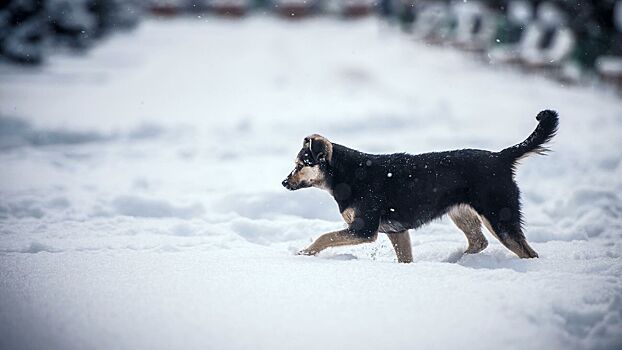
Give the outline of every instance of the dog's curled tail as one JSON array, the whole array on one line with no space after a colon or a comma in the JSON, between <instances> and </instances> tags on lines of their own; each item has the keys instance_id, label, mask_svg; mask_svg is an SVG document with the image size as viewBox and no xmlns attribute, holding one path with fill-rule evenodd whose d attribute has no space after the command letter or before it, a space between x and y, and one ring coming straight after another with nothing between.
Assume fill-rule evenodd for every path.
<instances>
[{"instance_id":1,"label":"dog's curled tail","mask_svg":"<svg viewBox=\"0 0 622 350\"><path fill-rule=\"evenodd\" d=\"M559 120L557 112L550 110L543 110L535 117L539 122L536 128L526 140L518 144L505 149L499 152L500 156L515 164L521 159L532 154L544 154L550 150L544 145L547 143L554 137L558 130Z\"/></svg>"}]
</instances>

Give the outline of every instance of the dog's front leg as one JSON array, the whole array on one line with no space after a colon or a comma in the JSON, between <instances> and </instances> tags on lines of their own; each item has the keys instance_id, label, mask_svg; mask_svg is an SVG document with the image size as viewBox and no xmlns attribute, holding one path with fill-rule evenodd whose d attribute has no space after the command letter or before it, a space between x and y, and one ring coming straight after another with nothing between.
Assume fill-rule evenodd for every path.
<instances>
[{"instance_id":1,"label":"dog's front leg","mask_svg":"<svg viewBox=\"0 0 622 350\"><path fill-rule=\"evenodd\" d=\"M336 231L324 234L317 239L308 247L298 252L298 255L315 255L327 248L332 247L350 245L354 245L363 243L372 242L377 238L377 234L369 235L360 235L349 229L343 229L345 230Z\"/></svg>"},{"instance_id":2,"label":"dog's front leg","mask_svg":"<svg viewBox=\"0 0 622 350\"><path fill-rule=\"evenodd\" d=\"M321 236L307 248L297 253L300 255L315 255L327 248L332 247L358 244L376 241L380 218L377 208L372 206L354 205L352 210L353 214L348 223L348 228L341 230L328 233Z\"/></svg>"}]
</instances>

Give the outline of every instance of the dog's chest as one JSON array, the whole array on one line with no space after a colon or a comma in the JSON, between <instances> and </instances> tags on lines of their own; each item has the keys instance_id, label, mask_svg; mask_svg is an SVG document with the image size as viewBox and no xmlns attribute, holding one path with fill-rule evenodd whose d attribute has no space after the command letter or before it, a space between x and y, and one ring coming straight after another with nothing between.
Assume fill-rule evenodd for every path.
<instances>
[{"instance_id":1,"label":"dog's chest","mask_svg":"<svg viewBox=\"0 0 622 350\"><path fill-rule=\"evenodd\" d=\"M388 218L386 217L381 219L379 227L380 232L390 233L401 232L410 228L410 224L406 224L394 218ZM355 218L355 210L352 208L347 208L341 212L341 214L344 220L348 225L352 224Z\"/></svg>"}]
</instances>

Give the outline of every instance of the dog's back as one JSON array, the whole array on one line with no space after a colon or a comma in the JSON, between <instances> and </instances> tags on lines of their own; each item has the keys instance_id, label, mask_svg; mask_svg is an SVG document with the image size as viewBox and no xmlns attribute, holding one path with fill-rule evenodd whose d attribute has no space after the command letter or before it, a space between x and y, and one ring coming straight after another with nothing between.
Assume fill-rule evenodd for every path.
<instances>
[{"instance_id":1,"label":"dog's back","mask_svg":"<svg viewBox=\"0 0 622 350\"><path fill-rule=\"evenodd\" d=\"M375 155L358 152L337 144L333 144L333 158L341 160L339 182L348 184L349 195L337 194L337 201L342 203L339 207L349 207L353 198L372 202L381 215L379 231L389 233L416 228L447 213L456 206L467 205L484 218L484 223L503 242L512 240L525 241L521 230L522 220L518 187L513 178L517 162L530 154L543 154L546 150L544 144L554 136L558 125L557 113L543 110L537 117L540 122L535 130L524 142L497 152L469 149L413 155L402 153L383 155ZM535 252L529 248L520 248L521 255L534 256Z\"/></svg>"}]
</instances>

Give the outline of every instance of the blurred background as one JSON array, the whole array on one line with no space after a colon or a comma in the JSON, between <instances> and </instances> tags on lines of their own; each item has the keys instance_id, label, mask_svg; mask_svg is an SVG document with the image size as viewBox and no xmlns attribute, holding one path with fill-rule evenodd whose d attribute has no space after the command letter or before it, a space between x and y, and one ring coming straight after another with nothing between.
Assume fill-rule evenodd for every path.
<instances>
[{"instance_id":1,"label":"blurred background","mask_svg":"<svg viewBox=\"0 0 622 350\"><path fill-rule=\"evenodd\" d=\"M106 0L1 0L0 5L0 58L9 63L35 66L44 63L49 55L60 50L84 51L93 47L104 37L129 31L147 17L191 17L223 16L243 20L244 16L259 13L297 20L313 16L331 16L350 19L368 16L377 16L401 29L418 40L435 45L447 45L475 53L489 63L515 65L528 71L538 71L568 83L593 83L595 79L621 88L622 82L622 1L616 0L531 0L379 0Z\"/></svg>"}]
</instances>

